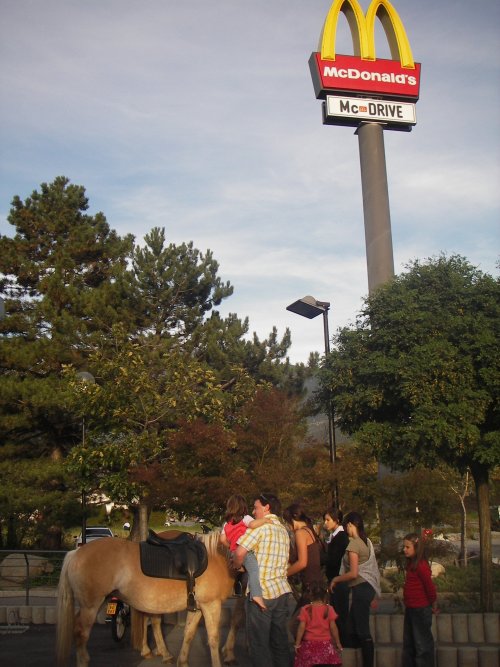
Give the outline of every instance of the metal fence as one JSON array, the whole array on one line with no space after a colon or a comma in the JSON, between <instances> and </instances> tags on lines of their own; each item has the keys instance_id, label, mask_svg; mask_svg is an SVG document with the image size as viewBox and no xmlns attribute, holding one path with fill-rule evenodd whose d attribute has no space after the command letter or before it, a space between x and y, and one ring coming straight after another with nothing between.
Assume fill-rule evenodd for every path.
<instances>
[{"instance_id":1,"label":"metal fence","mask_svg":"<svg viewBox=\"0 0 500 667\"><path fill-rule=\"evenodd\" d=\"M35 590L52 589L57 587L63 561L67 551L19 550L0 550L0 590L17 591L25 596L25 604L30 605L30 594Z\"/></svg>"}]
</instances>

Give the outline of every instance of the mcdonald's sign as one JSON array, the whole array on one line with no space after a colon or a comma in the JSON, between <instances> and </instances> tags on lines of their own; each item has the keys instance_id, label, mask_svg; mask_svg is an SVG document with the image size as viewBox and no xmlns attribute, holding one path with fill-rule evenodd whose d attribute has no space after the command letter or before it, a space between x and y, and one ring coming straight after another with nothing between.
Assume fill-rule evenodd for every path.
<instances>
[{"instance_id":1,"label":"mcdonald's sign","mask_svg":"<svg viewBox=\"0 0 500 667\"><path fill-rule=\"evenodd\" d=\"M419 96L420 80L420 64L415 62L404 26L396 10L388 0L372 0L365 15L358 0L334 0L326 18L321 37L321 51L312 53L309 61L316 97L325 99L328 94L336 94L345 95L346 92L395 99L417 101ZM341 12L345 15L350 28L354 50L354 56L336 54L335 46L338 20ZM380 20L385 32L391 52L392 60L376 59L375 40L375 18Z\"/></svg>"}]
</instances>

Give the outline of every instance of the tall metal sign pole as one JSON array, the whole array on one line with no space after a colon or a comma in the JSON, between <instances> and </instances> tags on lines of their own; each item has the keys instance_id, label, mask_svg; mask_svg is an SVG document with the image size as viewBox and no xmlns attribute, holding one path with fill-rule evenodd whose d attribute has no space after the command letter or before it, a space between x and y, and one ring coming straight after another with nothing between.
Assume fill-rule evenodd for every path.
<instances>
[{"instance_id":1,"label":"tall metal sign pole","mask_svg":"<svg viewBox=\"0 0 500 667\"><path fill-rule=\"evenodd\" d=\"M357 130L359 145L363 202L368 285L370 293L378 286L388 281L394 274L394 266L388 189L384 146L383 127L376 123L363 123Z\"/></svg>"},{"instance_id":2,"label":"tall metal sign pole","mask_svg":"<svg viewBox=\"0 0 500 667\"><path fill-rule=\"evenodd\" d=\"M390 213L383 133L384 129L410 131L416 123L415 103L419 98L420 76L420 63L415 63L403 23L392 4L386 0L372 0L365 16L358 0L334 0L326 18L321 39L321 51L311 55L309 61L316 97L323 100L323 123L356 127L359 144L369 292L388 281L394 274ZM335 45L337 26L340 12L344 14L350 27L355 56L336 55ZM382 22L393 60L377 59L375 51L375 18Z\"/></svg>"},{"instance_id":3,"label":"tall metal sign pole","mask_svg":"<svg viewBox=\"0 0 500 667\"><path fill-rule=\"evenodd\" d=\"M416 123L415 104L419 97L420 79L420 63L415 63L403 23L392 4L387 0L372 0L365 15L358 0L334 0L326 18L321 38L321 52L312 53L309 62L316 98L322 99L323 123L357 128L361 173L369 293L393 277L394 267L389 200L383 135L384 129L410 131ZM337 55L335 47L337 26L340 11L346 16L351 32L354 52L353 56ZM382 22L393 60L377 59L375 49L375 18ZM382 543L391 541L391 531L382 525ZM379 464L379 479L389 472ZM385 516L385 508L381 507L381 514Z\"/></svg>"}]
</instances>

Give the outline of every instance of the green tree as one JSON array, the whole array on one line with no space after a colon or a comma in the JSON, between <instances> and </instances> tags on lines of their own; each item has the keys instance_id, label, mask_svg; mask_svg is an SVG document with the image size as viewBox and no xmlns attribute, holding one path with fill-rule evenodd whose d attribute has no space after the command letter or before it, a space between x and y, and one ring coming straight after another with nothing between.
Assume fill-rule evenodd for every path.
<instances>
[{"instance_id":1,"label":"green tree","mask_svg":"<svg viewBox=\"0 0 500 667\"><path fill-rule=\"evenodd\" d=\"M135 333L148 332L160 337L174 337L182 342L188 341L195 331L203 322L207 313L233 293L233 288L229 282L223 283L217 274L219 266L209 249L204 254L192 246L194 242L166 245L165 229L155 228L144 237L145 246L135 246L132 257L133 276L138 302L136 307L137 317Z\"/></svg>"},{"instance_id":2,"label":"green tree","mask_svg":"<svg viewBox=\"0 0 500 667\"><path fill-rule=\"evenodd\" d=\"M77 523L80 515L79 505L73 495L67 493L69 480L62 470L61 465L46 459L30 460L0 461L0 517L5 518L0 524L0 544L12 549L27 548L31 547L60 549L64 523Z\"/></svg>"},{"instance_id":3,"label":"green tree","mask_svg":"<svg viewBox=\"0 0 500 667\"><path fill-rule=\"evenodd\" d=\"M255 333L250 338L248 317L242 320L234 313L223 319L215 308L234 291L229 282L223 282L218 275L219 266L210 250L203 253L193 247L193 243L166 244L165 229L155 228L145 236L143 248L135 245L132 258L130 305L136 315L130 333L135 336L145 334L161 338L175 339L184 349L211 368L222 382L232 382L231 367L243 368L257 381L268 381L275 385L285 386L292 392L301 392L304 371L290 364L286 356L291 343L290 333L288 328L280 340L275 326L267 338L261 340Z\"/></svg>"},{"instance_id":4,"label":"green tree","mask_svg":"<svg viewBox=\"0 0 500 667\"><path fill-rule=\"evenodd\" d=\"M463 473L469 467L474 479L479 510L481 554L481 597L484 610L492 610L491 540L489 506L489 475L500 462L499 393L500 379L499 280L481 272L459 256L441 257L424 262L414 261L407 271L368 297L355 327L343 329L336 338L335 350L326 361L322 377L324 390L333 392L339 423L343 431L352 434L382 462L397 470L409 470L418 464L433 467L441 461Z\"/></svg>"},{"instance_id":5,"label":"green tree","mask_svg":"<svg viewBox=\"0 0 500 667\"><path fill-rule=\"evenodd\" d=\"M13 237L0 236L0 293L5 301L6 317L0 323L0 434L0 461L11 467L15 474L9 481L30 478L30 485L16 484L16 503L2 503L0 511L11 528L11 540L22 540L23 529L19 528L18 539L14 535L20 517L29 517L35 509L47 516L44 471L51 460L58 461L80 436L80 424L68 408L67 384L61 379L62 365L70 363L81 367L96 335L115 321L121 321L126 317L122 308L123 296L127 293L124 269L132 247L132 237L121 238L110 229L102 212L92 216L87 213L88 203L83 187L70 184L67 178L59 177L51 184L44 184L23 202L18 196L14 197L8 220L15 230ZM53 507L63 508L63 503L53 501ZM5 514L16 509L17 514Z\"/></svg>"},{"instance_id":6,"label":"green tree","mask_svg":"<svg viewBox=\"0 0 500 667\"><path fill-rule=\"evenodd\" d=\"M248 338L248 322L232 315L223 320L215 308L232 293L232 286L218 277L218 265L209 250L202 254L191 243L166 244L164 229L154 228L145 238L145 245L139 248L130 234L123 239L110 229L103 214L89 215L85 189L60 176L50 184L44 184L24 201L15 196L8 220L15 229L14 237L0 236L0 293L5 300L7 316L0 324L2 336L0 351L0 461L31 461L34 473L42 459L61 460L77 445L80 451L83 418L89 442L95 444L94 455L106 445L107 461L114 460L108 486L129 496L136 482L142 490L164 454L165 441L182 422L198 418L223 422L237 413L250 388L260 379L288 385L291 391L300 390L301 376L285 359L290 340L288 330L280 341L275 328L265 340ZM98 382L90 388L67 380L70 375L82 370L91 370ZM81 466L82 482L87 483L97 463L87 462ZM175 400L174 377L180 388L176 405L166 405ZM142 400L140 415L136 399ZM126 410L127 400L135 409ZM142 447L144 458L138 465Z\"/></svg>"},{"instance_id":7,"label":"green tree","mask_svg":"<svg viewBox=\"0 0 500 667\"><path fill-rule=\"evenodd\" d=\"M121 238L111 231L102 213L91 216L87 215L88 202L83 187L69 184L68 178L59 177L50 185L42 184L40 193L35 191L23 203L19 197L14 198L8 220L16 229L15 237L0 236L0 292L5 299L7 316L0 326L2 337L0 352L0 430L2 434L2 449L16 447L21 456L58 455L75 437L74 418L66 410L65 387L60 381L61 368L66 362L81 367L94 334L116 321L123 319L122 302L123 282L121 278L131 246L132 237Z\"/></svg>"},{"instance_id":8,"label":"green tree","mask_svg":"<svg viewBox=\"0 0 500 667\"><path fill-rule=\"evenodd\" d=\"M416 466L404 473L385 477L379 482L380 488L379 493L391 510L390 516L396 526L404 526L407 531L413 530L418 532L424 528L430 528L435 525L454 522L458 516L459 507L448 484L443 482L443 465L438 469L429 469L417 464Z\"/></svg>"},{"instance_id":9,"label":"green tree","mask_svg":"<svg viewBox=\"0 0 500 667\"><path fill-rule=\"evenodd\" d=\"M151 494L152 474L160 470L159 464L166 463L169 469L174 465L169 446L169 441L182 424L199 419L223 425L234 422L241 405L253 397L255 384L241 369L233 369L234 382L229 391L219 384L213 372L188 354L171 339L159 339L154 336L145 336L132 341L122 328L114 327L114 343L97 350L89 356L89 366L96 380L95 384L86 385L78 380L72 369L67 369L73 389L73 409L88 421L86 441L74 447L68 458L68 466L88 490L102 490L116 501L131 503L138 499L143 513L140 521L143 531L145 527L144 518L156 500ZM199 451L195 448L191 455L198 459Z\"/></svg>"}]
</instances>

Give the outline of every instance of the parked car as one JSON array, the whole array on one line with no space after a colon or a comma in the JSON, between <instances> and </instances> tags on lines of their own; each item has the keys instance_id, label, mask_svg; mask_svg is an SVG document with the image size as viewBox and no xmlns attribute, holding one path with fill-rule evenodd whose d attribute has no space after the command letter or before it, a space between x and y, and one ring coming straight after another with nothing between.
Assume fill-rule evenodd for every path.
<instances>
[{"instance_id":1,"label":"parked car","mask_svg":"<svg viewBox=\"0 0 500 667\"><path fill-rule=\"evenodd\" d=\"M115 537L112 531L109 527L101 526L90 526L86 528L85 534L87 543L104 537ZM75 537L75 548L81 547L82 543L82 532L76 539Z\"/></svg>"}]
</instances>

